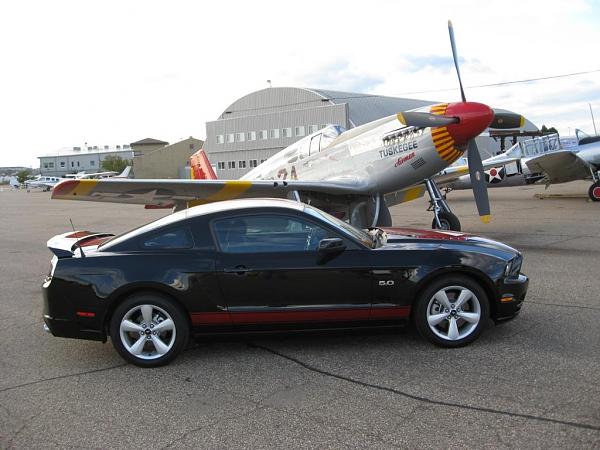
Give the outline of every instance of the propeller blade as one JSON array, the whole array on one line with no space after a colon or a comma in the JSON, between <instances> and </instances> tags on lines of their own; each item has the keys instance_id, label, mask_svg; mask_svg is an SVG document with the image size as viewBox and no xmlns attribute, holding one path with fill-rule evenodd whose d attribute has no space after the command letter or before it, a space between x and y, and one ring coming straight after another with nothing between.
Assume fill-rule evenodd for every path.
<instances>
[{"instance_id":1,"label":"propeller blade","mask_svg":"<svg viewBox=\"0 0 600 450\"><path fill-rule=\"evenodd\" d=\"M494 118L492 122L489 126L489 128L500 129L505 129L520 128L524 126L525 122L525 118L519 114L502 112L498 112L494 111Z\"/></svg>"},{"instance_id":2,"label":"propeller blade","mask_svg":"<svg viewBox=\"0 0 600 450\"><path fill-rule=\"evenodd\" d=\"M422 112L403 112L397 114L397 117L400 122L407 126L413 126L421 128L432 127L441 127L460 122L457 117L453 117Z\"/></svg>"},{"instance_id":3,"label":"propeller blade","mask_svg":"<svg viewBox=\"0 0 600 450\"><path fill-rule=\"evenodd\" d=\"M466 98L464 92L460 73L459 69L458 60L455 42L454 33L452 23L449 19L448 26L451 45L454 62L458 78L461 95L462 101L466 103Z\"/></svg>"},{"instance_id":4,"label":"propeller blade","mask_svg":"<svg viewBox=\"0 0 600 450\"><path fill-rule=\"evenodd\" d=\"M487 190L487 183L485 179L481 157L476 143L474 138L468 141L468 162L471 184L480 218L483 223L487 223L491 220L489 200Z\"/></svg>"}]
</instances>

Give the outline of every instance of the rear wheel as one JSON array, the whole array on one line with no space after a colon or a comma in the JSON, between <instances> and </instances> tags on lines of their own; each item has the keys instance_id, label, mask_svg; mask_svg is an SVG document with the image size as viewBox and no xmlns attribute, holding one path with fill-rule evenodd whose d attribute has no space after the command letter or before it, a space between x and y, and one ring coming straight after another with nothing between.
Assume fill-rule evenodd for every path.
<instances>
[{"instance_id":1,"label":"rear wheel","mask_svg":"<svg viewBox=\"0 0 600 450\"><path fill-rule=\"evenodd\" d=\"M600 181L597 181L591 185L588 191L589 198L593 201L600 201Z\"/></svg>"},{"instance_id":2,"label":"rear wheel","mask_svg":"<svg viewBox=\"0 0 600 450\"><path fill-rule=\"evenodd\" d=\"M113 345L120 355L129 362L142 367L155 367L167 364L175 358L186 346L189 334L189 327L184 313L178 305L172 300L156 294L144 293L129 297L117 307L111 319L110 326L110 334Z\"/></svg>"},{"instance_id":3,"label":"rear wheel","mask_svg":"<svg viewBox=\"0 0 600 450\"><path fill-rule=\"evenodd\" d=\"M485 292L478 283L467 277L458 274L444 277L435 281L421 293L416 303L414 318L415 325L421 335L436 345L444 347L458 347L466 345L475 340L482 331L489 317L489 303Z\"/></svg>"}]
</instances>

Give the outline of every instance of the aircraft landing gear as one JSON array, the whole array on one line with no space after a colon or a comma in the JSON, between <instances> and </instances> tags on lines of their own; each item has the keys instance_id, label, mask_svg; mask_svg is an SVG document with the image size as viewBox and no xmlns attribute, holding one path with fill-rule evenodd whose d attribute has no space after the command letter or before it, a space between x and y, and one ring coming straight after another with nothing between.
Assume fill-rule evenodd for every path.
<instances>
[{"instance_id":1,"label":"aircraft landing gear","mask_svg":"<svg viewBox=\"0 0 600 450\"><path fill-rule=\"evenodd\" d=\"M430 197L430 206L428 210L434 212L434 218L432 222L432 228L437 229L457 231L461 230L460 222L457 216L453 214L443 195L435 182L429 179L425 180L426 187Z\"/></svg>"},{"instance_id":2,"label":"aircraft landing gear","mask_svg":"<svg viewBox=\"0 0 600 450\"><path fill-rule=\"evenodd\" d=\"M598 202L596 201L600 201L600 181L595 181L590 187L588 191L589 198L593 201Z\"/></svg>"}]
</instances>

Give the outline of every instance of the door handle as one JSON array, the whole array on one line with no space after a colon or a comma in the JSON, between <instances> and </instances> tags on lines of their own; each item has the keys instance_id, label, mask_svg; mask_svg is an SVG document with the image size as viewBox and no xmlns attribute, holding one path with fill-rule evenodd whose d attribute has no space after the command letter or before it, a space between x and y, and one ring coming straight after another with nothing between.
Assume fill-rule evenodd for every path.
<instances>
[{"instance_id":1,"label":"door handle","mask_svg":"<svg viewBox=\"0 0 600 450\"><path fill-rule=\"evenodd\" d=\"M225 268L224 271L226 273L234 273L238 275L244 275L251 270L246 267L247 266L242 265L238 265L233 268Z\"/></svg>"}]
</instances>

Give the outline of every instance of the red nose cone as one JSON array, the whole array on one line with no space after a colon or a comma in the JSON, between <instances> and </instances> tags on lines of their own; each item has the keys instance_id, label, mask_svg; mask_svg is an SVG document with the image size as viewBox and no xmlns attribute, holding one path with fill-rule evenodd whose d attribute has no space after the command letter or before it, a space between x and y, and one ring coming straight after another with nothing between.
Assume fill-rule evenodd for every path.
<instances>
[{"instance_id":1,"label":"red nose cone","mask_svg":"<svg viewBox=\"0 0 600 450\"><path fill-rule=\"evenodd\" d=\"M447 126L448 133L452 136L457 145L462 145L466 144L468 140L477 136L487 128L493 120L494 114L493 110L486 105L474 102L451 103L449 104L444 115L457 117L460 119L459 123Z\"/></svg>"}]
</instances>

